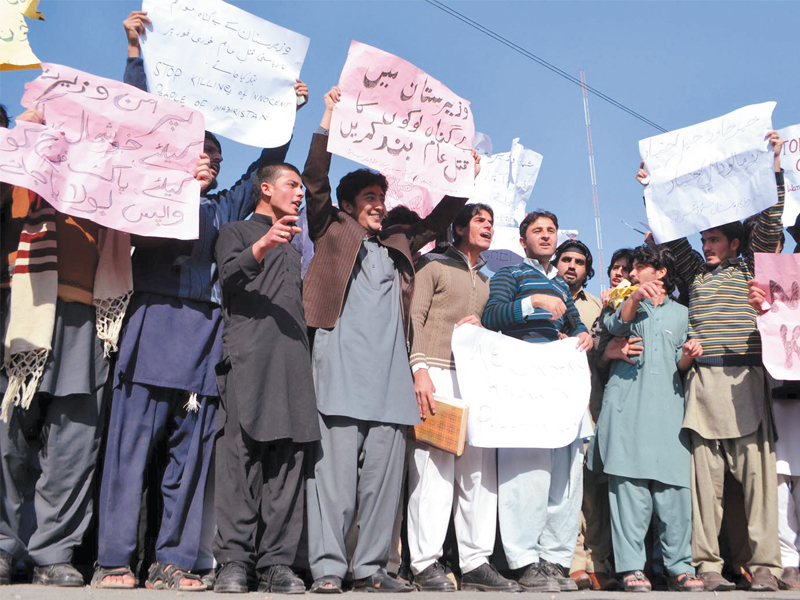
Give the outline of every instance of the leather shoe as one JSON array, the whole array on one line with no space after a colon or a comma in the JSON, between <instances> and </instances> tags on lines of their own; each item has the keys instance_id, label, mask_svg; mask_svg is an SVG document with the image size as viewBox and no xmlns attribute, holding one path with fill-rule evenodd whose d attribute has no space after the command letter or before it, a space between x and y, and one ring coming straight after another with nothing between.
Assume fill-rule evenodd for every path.
<instances>
[{"instance_id":1,"label":"leather shoe","mask_svg":"<svg viewBox=\"0 0 800 600\"><path fill-rule=\"evenodd\" d=\"M462 591L472 590L479 591L504 592L517 592L521 591L519 585L515 582L502 576L495 568L494 566L488 563L483 563L482 565L462 575L461 586Z\"/></svg>"},{"instance_id":2,"label":"leather shoe","mask_svg":"<svg viewBox=\"0 0 800 600\"><path fill-rule=\"evenodd\" d=\"M779 578L778 582L781 589L786 590L800 590L800 570L795 567L789 567L784 569L782 574Z\"/></svg>"},{"instance_id":3,"label":"leather shoe","mask_svg":"<svg viewBox=\"0 0 800 600\"><path fill-rule=\"evenodd\" d=\"M353 591L358 592L402 593L414 591L414 587L389 576L383 569L379 569L376 573L366 578L354 580Z\"/></svg>"},{"instance_id":4,"label":"leather shoe","mask_svg":"<svg viewBox=\"0 0 800 600\"><path fill-rule=\"evenodd\" d=\"M570 576L576 584L579 590L583 590L590 589L593 587L592 581L588 573L584 570L579 570L570 574Z\"/></svg>"},{"instance_id":5,"label":"leather shoe","mask_svg":"<svg viewBox=\"0 0 800 600\"><path fill-rule=\"evenodd\" d=\"M243 562L233 561L219 566L215 575L213 591L217 593L248 593L248 586L247 567Z\"/></svg>"},{"instance_id":6,"label":"leather shoe","mask_svg":"<svg viewBox=\"0 0 800 600\"><path fill-rule=\"evenodd\" d=\"M735 589L735 584L725 578L719 573L709 571L707 572L700 573L699 576L704 582L704 587L706 592L711 592L715 591L719 592L726 591L731 591Z\"/></svg>"},{"instance_id":7,"label":"leather shoe","mask_svg":"<svg viewBox=\"0 0 800 600\"><path fill-rule=\"evenodd\" d=\"M448 578L442 565L437 562L435 562L413 577L414 585L419 591L438 592L454 592L456 588L452 581Z\"/></svg>"},{"instance_id":8,"label":"leather shoe","mask_svg":"<svg viewBox=\"0 0 800 600\"><path fill-rule=\"evenodd\" d=\"M764 567L757 567L752 573L752 577L750 587L750 591L755 592L767 592L778 591L778 582L776 577L772 575L768 568Z\"/></svg>"},{"instance_id":9,"label":"leather shoe","mask_svg":"<svg viewBox=\"0 0 800 600\"><path fill-rule=\"evenodd\" d=\"M10 554L4 551L0 551L0 585L10 585L11 581L12 559Z\"/></svg>"},{"instance_id":10,"label":"leather shoe","mask_svg":"<svg viewBox=\"0 0 800 600\"><path fill-rule=\"evenodd\" d=\"M589 573L588 575L592 583L592 589L595 591L616 591L619 587L619 581L607 573L601 572L595 572L593 573Z\"/></svg>"},{"instance_id":11,"label":"leather shoe","mask_svg":"<svg viewBox=\"0 0 800 600\"><path fill-rule=\"evenodd\" d=\"M81 587L85 586L83 577L77 569L69 563L60 563L52 565L34 566L32 584L47 585L63 587Z\"/></svg>"},{"instance_id":12,"label":"leather shoe","mask_svg":"<svg viewBox=\"0 0 800 600\"><path fill-rule=\"evenodd\" d=\"M566 568L558 564L549 562L540 558L540 568L552 577L551 578L559 585L560 591L564 591L566 592L578 590L576 583L569 576Z\"/></svg>"},{"instance_id":13,"label":"leather shoe","mask_svg":"<svg viewBox=\"0 0 800 600\"><path fill-rule=\"evenodd\" d=\"M558 583L543 567L542 562L536 562L527 566L518 580L518 584L524 591L539 592L560 592L560 587Z\"/></svg>"},{"instance_id":14,"label":"leather shoe","mask_svg":"<svg viewBox=\"0 0 800 600\"><path fill-rule=\"evenodd\" d=\"M281 565L272 565L267 568L261 576L258 588L258 592L286 594L304 594L306 590L303 581L292 570L289 566Z\"/></svg>"}]
</instances>

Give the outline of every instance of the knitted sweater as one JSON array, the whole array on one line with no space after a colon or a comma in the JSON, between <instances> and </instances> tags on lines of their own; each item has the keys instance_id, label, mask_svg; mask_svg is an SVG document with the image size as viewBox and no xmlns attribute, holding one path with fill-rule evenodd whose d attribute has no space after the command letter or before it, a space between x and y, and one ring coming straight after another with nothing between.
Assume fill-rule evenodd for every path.
<instances>
[{"instance_id":1,"label":"knitted sweater","mask_svg":"<svg viewBox=\"0 0 800 600\"><path fill-rule=\"evenodd\" d=\"M488 330L500 331L506 335L531 342L544 342L557 340L560 332L571 336L588 330L581 320L568 287L560 276L550 280L542 271L524 262L517 265L502 267L490 280L490 294L481 321ZM566 304L567 312L557 320L551 320L551 313L541 308L535 308L532 314L526 316L523 312L522 301L534 294L548 294L557 296Z\"/></svg>"},{"instance_id":2,"label":"knitted sweater","mask_svg":"<svg viewBox=\"0 0 800 600\"><path fill-rule=\"evenodd\" d=\"M782 229L781 217L783 212L785 191L782 171L776 174L779 202L760 213L747 253L743 257L723 261L715 268L708 267L702 257L692 249L686 238L665 243L675 254L678 273L688 285L690 293L689 316L689 337L698 339L703 347L703 356L697 359L697 363L713 366L757 366L761 364L761 341L755 322L758 312L748 304L748 281L754 277L754 252L773 253L777 247Z\"/></svg>"},{"instance_id":3,"label":"knitted sweater","mask_svg":"<svg viewBox=\"0 0 800 600\"><path fill-rule=\"evenodd\" d=\"M486 263L481 259L474 269L470 269L466 257L452 246L443 254L428 254L420 259L415 279L415 287L410 310L411 326L411 349L410 366L423 365L454 370L455 364L451 347L451 342L454 326L461 319L470 315L480 318L489 295L489 278L478 270Z\"/></svg>"}]
</instances>

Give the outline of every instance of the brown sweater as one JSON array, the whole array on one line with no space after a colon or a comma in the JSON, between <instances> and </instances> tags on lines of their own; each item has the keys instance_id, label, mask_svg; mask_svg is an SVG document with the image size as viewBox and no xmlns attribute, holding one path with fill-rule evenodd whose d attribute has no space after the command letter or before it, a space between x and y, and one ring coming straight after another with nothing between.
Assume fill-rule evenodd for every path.
<instances>
[{"instance_id":1,"label":"brown sweater","mask_svg":"<svg viewBox=\"0 0 800 600\"><path fill-rule=\"evenodd\" d=\"M489 296L489 278L478 271L484 262L479 263L476 269L469 269L466 257L451 246L444 254L428 254L421 259L418 268L410 313L411 317L411 349L410 362L411 366L426 364L430 367L455 370L455 365L451 345L454 326L458 321L471 314L480 319Z\"/></svg>"},{"instance_id":2,"label":"brown sweater","mask_svg":"<svg viewBox=\"0 0 800 600\"><path fill-rule=\"evenodd\" d=\"M309 327L331 329L337 324L353 268L366 230L346 213L333 206L328 175L332 156L327 150L327 136L317 133L313 137L302 177L306 190L308 233L315 246L315 253L304 280L303 297L306 320ZM413 290L414 272L412 255L435 238L448 227L461 207L466 203L466 198L445 197L427 217L406 230L397 225L381 231L376 240L387 247L401 275L403 312L407 335L409 330L408 311Z\"/></svg>"}]
</instances>

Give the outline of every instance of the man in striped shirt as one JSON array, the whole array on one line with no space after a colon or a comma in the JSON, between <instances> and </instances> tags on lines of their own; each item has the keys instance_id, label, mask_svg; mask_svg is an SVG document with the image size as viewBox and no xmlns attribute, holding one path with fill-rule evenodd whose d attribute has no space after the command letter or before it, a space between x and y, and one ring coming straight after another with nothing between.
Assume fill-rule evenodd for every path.
<instances>
[{"instance_id":1,"label":"man in striped shirt","mask_svg":"<svg viewBox=\"0 0 800 600\"><path fill-rule=\"evenodd\" d=\"M587 427L582 427L578 438L566 447L554 449L530 448L498 448L498 513L504 549L510 568L520 570L519 585L527 591L552 592L577 590L577 586L568 574L576 546L582 498L583 434ZM526 216L520 227L521 244L527 257L522 264L501 268L491 280L489 297L482 319L484 327L533 343L553 341L563 335L578 336L578 349L587 350L592 346L591 336L581 320L569 289L551 260L556 248L558 221L553 213L540 210ZM591 436L591 425L587 417L588 433Z\"/></svg>"},{"instance_id":2,"label":"man in striped shirt","mask_svg":"<svg viewBox=\"0 0 800 600\"><path fill-rule=\"evenodd\" d=\"M775 131L768 133L773 148L779 202L759 214L746 254L740 257L744 228L738 221L702 232L703 259L684 238L666 243L675 255L679 273L690 289L689 336L702 342L703 354L687 374L685 387L687 403L683 426L690 430L692 442L693 559L707 591L733 590L736 586L721 575L723 565L718 542L723 512L722 494L725 471L729 470L744 488L746 524L752 556L748 565L752 575L751 591L774 591L778 589L776 577L782 573L779 540L774 433L770 407L765 394L765 375L761 360L761 343L755 323L757 312L748 305L748 280L753 278L754 252L774 252L779 242L785 190L779 160L782 141ZM646 171L641 169L637 178L644 179Z\"/></svg>"}]
</instances>

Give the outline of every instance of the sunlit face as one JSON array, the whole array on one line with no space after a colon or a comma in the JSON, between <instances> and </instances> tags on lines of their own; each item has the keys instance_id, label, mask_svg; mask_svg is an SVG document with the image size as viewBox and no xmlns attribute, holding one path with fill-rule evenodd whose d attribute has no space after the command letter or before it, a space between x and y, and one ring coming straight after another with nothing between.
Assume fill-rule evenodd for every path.
<instances>
[{"instance_id":1,"label":"sunlit face","mask_svg":"<svg viewBox=\"0 0 800 600\"><path fill-rule=\"evenodd\" d=\"M456 231L461 237L459 248L463 251L470 249L476 250L482 252L489 249L493 236L493 217L486 210L480 210L477 214L472 217L467 227L456 228Z\"/></svg>"},{"instance_id":2,"label":"sunlit face","mask_svg":"<svg viewBox=\"0 0 800 600\"><path fill-rule=\"evenodd\" d=\"M609 272L611 287L615 287L620 284L623 280L629 278L630 270L630 266L628 260L624 258L620 258L615 261L610 268Z\"/></svg>"},{"instance_id":3,"label":"sunlit face","mask_svg":"<svg viewBox=\"0 0 800 600\"><path fill-rule=\"evenodd\" d=\"M361 225L370 234L378 233L381 229L382 223L386 213L385 200L385 193L379 185L372 185L361 190L352 203L346 202L341 202L341 208Z\"/></svg>"},{"instance_id":4,"label":"sunlit face","mask_svg":"<svg viewBox=\"0 0 800 600\"><path fill-rule=\"evenodd\" d=\"M296 216L299 212L304 194L300 176L293 171L286 169L272 182L265 182L261 184L262 198L267 199L273 215L276 220L288 215L292 215Z\"/></svg>"},{"instance_id":5,"label":"sunlit face","mask_svg":"<svg viewBox=\"0 0 800 600\"><path fill-rule=\"evenodd\" d=\"M586 280L586 258L582 253L578 252L566 251L561 254L556 267L558 271L558 275L564 279L570 289L582 287Z\"/></svg>"},{"instance_id":6,"label":"sunlit face","mask_svg":"<svg viewBox=\"0 0 800 600\"><path fill-rule=\"evenodd\" d=\"M634 261L634 265L629 274L631 282L636 285L641 285L646 283L664 278L666 274L666 268L662 268L657 270L650 266Z\"/></svg>"},{"instance_id":7,"label":"sunlit face","mask_svg":"<svg viewBox=\"0 0 800 600\"><path fill-rule=\"evenodd\" d=\"M710 229L702 232L701 239L703 252L707 266L716 267L724 260L734 258L738 256L739 240L734 240L730 241L723 233L721 229Z\"/></svg>"},{"instance_id":8,"label":"sunlit face","mask_svg":"<svg viewBox=\"0 0 800 600\"><path fill-rule=\"evenodd\" d=\"M204 153L208 155L210 160L210 168L212 175L212 181L206 189L206 192L213 190L217 187L217 178L221 167L221 163L223 160L221 151L217 145L210 139L206 139L204 143Z\"/></svg>"},{"instance_id":9,"label":"sunlit face","mask_svg":"<svg viewBox=\"0 0 800 600\"><path fill-rule=\"evenodd\" d=\"M555 224L549 217L540 217L529 225L524 238L521 238L520 242L528 258L532 258L544 263L549 262L554 252L557 241L557 229Z\"/></svg>"}]
</instances>

